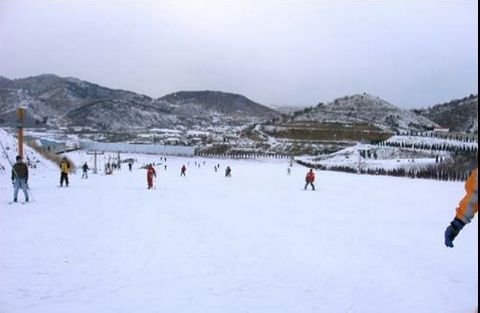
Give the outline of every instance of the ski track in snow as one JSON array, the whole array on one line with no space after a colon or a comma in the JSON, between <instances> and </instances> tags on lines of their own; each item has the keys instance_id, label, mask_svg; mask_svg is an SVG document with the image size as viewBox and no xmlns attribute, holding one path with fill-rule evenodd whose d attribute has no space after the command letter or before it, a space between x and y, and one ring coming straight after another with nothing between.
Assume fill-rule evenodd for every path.
<instances>
[{"instance_id":1,"label":"ski track in snow","mask_svg":"<svg viewBox=\"0 0 480 313\"><path fill-rule=\"evenodd\" d=\"M146 171L138 168L141 163L159 161L159 157L130 155L138 160L132 173L124 166L112 175L90 174L88 180L82 180L80 171L70 176L71 188L56 188L60 174L52 166L36 170L30 182L35 201L26 205L6 205L11 199L11 186L8 175L0 176L1 206L0 215L0 312L17 313L30 312L297 312L471 312L476 305L478 285L478 218L466 226L457 239L455 249L448 249L443 244L443 231L454 216L454 209L464 193L462 183L357 175L317 171L316 192L302 191L307 168L295 166L290 176L286 174L287 162L262 162L206 159L206 166L196 168L193 162L205 160L168 157L168 171L157 165L156 190L146 190ZM92 158L82 153L72 153L71 157L78 165ZM180 177L180 166L189 162L187 177ZM232 166L232 178L224 178L226 165ZM215 173L212 166L221 163L220 171Z\"/></svg>"}]
</instances>

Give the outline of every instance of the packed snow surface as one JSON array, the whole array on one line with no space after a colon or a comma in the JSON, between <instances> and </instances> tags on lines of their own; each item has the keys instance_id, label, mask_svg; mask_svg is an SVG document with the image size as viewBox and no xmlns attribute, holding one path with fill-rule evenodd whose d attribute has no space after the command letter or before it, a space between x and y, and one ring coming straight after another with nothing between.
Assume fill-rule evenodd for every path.
<instances>
[{"instance_id":1,"label":"packed snow surface","mask_svg":"<svg viewBox=\"0 0 480 313\"><path fill-rule=\"evenodd\" d=\"M10 313L159 312L217 313L234 312L387 312L391 313L472 312L477 304L478 278L478 218L465 227L457 238L453 249L444 247L443 234L464 191L462 183L375 176L363 176L333 172L317 172L316 191L302 190L307 169L296 165L287 176L287 164L278 162L240 161L168 157L165 164L159 156L121 155L138 159L130 173L126 165L111 175L98 174L82 180L80 170L70 176L70 187L58 188L59 172L56 167L47 166L34 169L30 181L34 202L27 204L7 204L13 198L8 171L0 176L0 312ZM139 167L148 162L157 163L156 189L147 190L146 171ZM69 155L78 166L86 160L93 168L92 157L82 152ZM224 178L224 170L228 164L232 169L232 178ZM180 166L187 164L187 177L180 177ZM108 156L102 156L99 163L102 167ZM217 173L214 168L218 163L221 167Z\"/></svg>"}]
</instances>

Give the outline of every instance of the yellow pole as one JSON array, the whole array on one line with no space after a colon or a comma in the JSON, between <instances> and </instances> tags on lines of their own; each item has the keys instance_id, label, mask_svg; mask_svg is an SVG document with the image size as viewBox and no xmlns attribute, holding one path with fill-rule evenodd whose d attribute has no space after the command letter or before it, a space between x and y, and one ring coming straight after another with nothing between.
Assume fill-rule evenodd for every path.
<instances>
[{"instance_id":1,"label":"yellow pole","mask_svg":"<svg viewBox=\"0 0 480 313\"><path fill-rule=\"evenodd\" d=\"M23 136L23 125L25 113L25 109L24 108L20 108L17 110L18 124L18 152L19 156L23 158L24 157L23 144L24 139Z\"/></svg>"}]
</instances>

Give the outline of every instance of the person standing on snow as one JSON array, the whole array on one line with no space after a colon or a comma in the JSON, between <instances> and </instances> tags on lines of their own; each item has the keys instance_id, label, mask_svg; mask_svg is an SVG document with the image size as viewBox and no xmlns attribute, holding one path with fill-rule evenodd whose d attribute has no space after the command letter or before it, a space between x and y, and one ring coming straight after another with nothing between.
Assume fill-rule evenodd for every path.
<instances>
[{"instance_id":1,"label":"person standing on snow","mask_svg":"<svg viewBox=\"0 0 480 313\"><path fill-rule=\"evenodd\" d=\"M26 164L22 160L21 156L16 156L16 163L13 165L12 170L11 180L14 187L14 197L13 201L17 203L17 198L19 189L21 188L23 192L25 197L25 201L27 202L29 201L28 188L28 168Z\"/></svg>"},{"instance_id":2,"label":"person standing on snow","mask_svg":"<svg viewBox=\"0 0 480 313\"><path fill-rule=\"evenodd\" d=\"M225 171L225 177L231 177L231 169L228 165Z\"/></svg>"},{"instance_id":3,"label":"person standing on snow","mask_svg":"<svg viewBox=\"0 0 480 313\"><path fill-rule=\"evenodd\" d=\"M147 180L148 188L146 189L150 189L153 188L153 177L156 177L156 172L152 164L149 164L147 168Z\"/></svg>"},{"instance_id":4,"label":"person standing on snow","mask_svg":"<svg viewBox=\"0 0 480 313\"><path fill-rule=\"evenodd\" d=\"M80 178L85 179L83 178L88 179L88 172L89 168L87 162L85 162L82 167L83 173L82 172L82 177Z\"/></svg>"},{"instance_id":5,"label":"person standing on snow","mask_svg":"<svg viewBox=\"0 0 480 313\"><path fill-rule=\"evenodd\" d=\"M180 176L186 176L186 169L187 169L185 165L183 165L181 169L181 173Z\"/></svg>"},{"instance_id":6,"label":"person standing on snow","mask_svg":"<svg viewBox=\"0 0 480 313\"><path fill-rule=\"evenodd\" d=\"M63 157L63 158L60 164L61 173L60 180L60 187L64 186L63 185L64 180L67 188L69 185L69 181L68 176L70 169L70 164L66 157Z\"/></svg>"},{"instance_id":7,"label":"person standing on snow","mask_svg":"<svg viewBox=\"0 0 480 313\"><path fill-rule=\"evenodd\" d=\"M314 174L313 169L309 169L311 170L306 174L306 179L305 177L306 183L304 189L305 190L307 189L308 185L311 185L313 191L314 189L315 191L315 187L313 183L315 180L315 172Z\"/></svg>"},{"instance_id":8,"label":"person standing on snow","mask_svg":"<svg viewBox=\"0 0 480 313\"><path fill-rule=\"evenodd\" d=\"M129 171L132 171L132 162L130 162L128 163Z\"/></svg>"},{"instance_id":9,"label":"person standing on snow","mask_svg":"<svg viewBox=\"0 0 480 313\"><path fill-rule=\"evenodd\" d=\"M456 209L456 216L450 224L446 229L444 237L445 237L445 244L447 247L454 248L453 242L456 237L459 233L462 228L472 220L478 211L478 168L476 168L465 183L466 196L460 201L459 205Z\"/></svg>"}]
</instances>

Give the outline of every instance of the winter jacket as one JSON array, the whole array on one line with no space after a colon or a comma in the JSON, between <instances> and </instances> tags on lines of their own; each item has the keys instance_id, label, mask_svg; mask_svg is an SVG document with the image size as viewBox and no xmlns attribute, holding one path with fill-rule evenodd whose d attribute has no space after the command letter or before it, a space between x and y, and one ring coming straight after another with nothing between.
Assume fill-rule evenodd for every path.
<instances>
[{"instance_id":1,"label":"winter jacket","mask_svg":"<svg viewBox=\"0 0 480 313\"><path fill-rule=\"evenodd\" d=\"M67 161L63 160L62 162L61 160L60 166L61 172L64 173L68 174L70 170L70 163Z\"/></svg>"},{"instance_id":2,"label":"winter jacket","mask_svg":"<svg viewBox=\"0 0 480 313\"><path fill-rule=\"evenodd\" d=\"M89 168L87 164L84 164L82 167L83 171L85 172L89 170Z\"/></svg>"},{"instance_id":3,"label":"winter jacket","mask_svg":"<svg viewBox=\"0 0 480 313\"><path fill-rule=\"evenodd\" d=\"M456 217L462 221L466 224L470 223L474 217L478 210L478 168L473 171L473 172L465 184L466 194L459 204L459 205L456 209Z\"/></svg>"},{"instance_id":4,"label":"winter jacket","mask_svg":"<svg viewBox=\"0 0 480 313\"><path fill-rule=\"evenodd\" d=\"M27 165L23 162L18 162L14 164L12 169L11 180L13 181L17 177L21 179L29 180L28 179L28 169Z\"/></svg>"},{"instance_id":5,"label":"winter jacket","mask_svg":"<svg viewBox=\"0 0 480 313\"><path fill-rule=\"evenodd\" d=\"M154 168L153 167L149 167L147 171L147 177L152 178L154 175L156 178L156 172Z\"/></svg>"},{"instance_id":6,"label":"winter jacket","mask_svg":"<svg viewBox=\"0 0 480 313\"><path fill-rule=\"evenodd\" d=\"M312 183L313 181L314 183L315 177L315 173L313 172L308 172L306 176L306 182Z\"/></svg>"}]
</instances>

